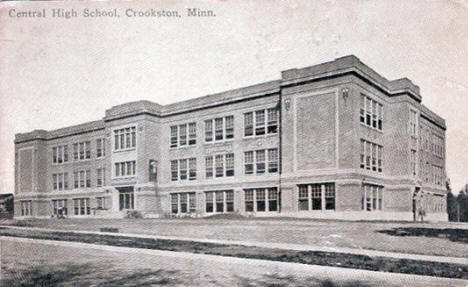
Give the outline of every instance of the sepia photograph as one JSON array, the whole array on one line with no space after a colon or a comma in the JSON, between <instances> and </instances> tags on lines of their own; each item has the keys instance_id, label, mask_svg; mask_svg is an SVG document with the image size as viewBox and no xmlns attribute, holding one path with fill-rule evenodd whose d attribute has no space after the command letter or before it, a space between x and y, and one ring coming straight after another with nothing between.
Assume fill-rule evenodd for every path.
<instances>
[{"instance_id":1,"label":"sepia photograph","mask_svg":"<svg viewBox=\"0 0 468 287\"><path fill-rule=\"evenodd\" d=\"M106 1L0 1L0 286L202 286L251 287L468 286L468 0L340 0L292 1L190 0Z\"/></svg>"}]
</instances>

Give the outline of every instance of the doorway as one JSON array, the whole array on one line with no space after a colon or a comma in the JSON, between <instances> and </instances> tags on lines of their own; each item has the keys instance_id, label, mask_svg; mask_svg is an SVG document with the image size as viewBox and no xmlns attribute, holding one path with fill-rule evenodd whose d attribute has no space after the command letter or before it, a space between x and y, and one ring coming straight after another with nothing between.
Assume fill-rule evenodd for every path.
<instances>
[{"instance_id":1,"label":"doorway","mask_svg":"<svg viewBox=\"0 0 468 287\"><path fill-rule=\"evenodd\" d=\"M128 187L118 187L117 189L119 192L119 210L125 210L123 209L132 210L134 209L134 189L133 185Z\"/></svg>"}]
</instances>

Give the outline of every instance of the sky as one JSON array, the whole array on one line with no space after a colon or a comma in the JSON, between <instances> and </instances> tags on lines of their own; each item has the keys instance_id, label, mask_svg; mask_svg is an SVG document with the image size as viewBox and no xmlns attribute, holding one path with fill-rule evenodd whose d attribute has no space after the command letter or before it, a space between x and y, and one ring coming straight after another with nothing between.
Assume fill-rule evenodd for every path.
<instances>
[{"instance_id":1,"label":"sky","mask_svg":"<svg viewBox=\"0 0 468 287\"><path fill-rule=\"evenodd\" d=\"M202 1L88 2L0 2L0 193L14 192L14 134L38 129L48 130L100 119L104 116L105 110L115 105L143 99L166 104L280 78L280 71L314 65L346 55L353 54L389 80L407 77L420 86L424 104L445 119L447 124L447 172L453 191L458 192L468 181L468 69L468 0L450 1L297 1L261 0L252 1L206 0ZM187 8L211 9L217 17L145 18L130 18L125 16L126 9L178 10L184 16ZM83 18L82 13L85 8L105 10L118 9L120 18ZM44 8L48 14L48 18L24 18L10 17L11 11L40 10ZM68 19L50 17L51 9L74 9L80 17Z\"/></svg>"}]
</instances>

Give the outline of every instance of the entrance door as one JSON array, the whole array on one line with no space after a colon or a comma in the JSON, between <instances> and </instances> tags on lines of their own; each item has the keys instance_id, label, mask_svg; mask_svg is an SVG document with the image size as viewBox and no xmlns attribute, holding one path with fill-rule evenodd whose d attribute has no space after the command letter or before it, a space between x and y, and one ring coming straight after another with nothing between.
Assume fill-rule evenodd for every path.
<instances>
[{"instance_id":1,"label":"entrance door","mask_svg":"<svg viewBox=\"0 0 468 287\"><path fill-rule=\"evenodd\" d=\"M127 209L134 209L134 190L133 186L129 186L131 187L121 187L117 188L119 191L119 208L120 210Z\"/></svg>"}]
</instances>

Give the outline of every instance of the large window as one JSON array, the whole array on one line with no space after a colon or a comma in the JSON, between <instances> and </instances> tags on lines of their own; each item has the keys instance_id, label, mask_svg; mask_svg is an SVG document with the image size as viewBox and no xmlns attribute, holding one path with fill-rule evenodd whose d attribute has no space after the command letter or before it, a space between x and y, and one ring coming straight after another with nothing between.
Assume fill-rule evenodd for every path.
<instances>
[{"instance_id":1,"label":"large window","mask_svg":"<svg viewBox=\"0 0 468 287\"><path fill-rule=\"evenodd\" d=\"M107 197L96 197L96 209L100 210L104 210L107 209Z\"/></svg>"},{"instance_id":2,"label":"large window","mask_svg":"<svg viewBox=\"0 0 468 287\"><path fill-rule=\"evenodd\" d=\"M441 158L445 157L444 156L444 139L440 136L436 134L432 134L432 146L433 154Z\"/></svg>"},{"instance_id":3,"label":"large window","mask_svg":"<svg viewBox=\"0 0 468 287\"><path fill-rule=\"evenodd\" d=\"M274 134L278 132L278 108L270 108L268 109L257 110L253 112L248 112L244 114L244 136L259 136L267 134Z\"/></svg>"},{"instance_id":4,"label":"large window","mask_svg":"<svg viewBox=\"0 0 468 287\"><path fill-rule=\"evenodd\" d=\"M186 159L172 160L170 164L171 164L171 181L184 180L196 180L196 158L188 158L190 159Z\"/></svg>"},{"instance_id":5,"label":"large window","mask_svg":"<svg viewBox=\"0 0 468 287\"><path fill-rule=\"evenodd\" d=\"M106 154L105 142L105 138L101 138L96 140L96 158L100 158L105 156Z\"/></svg>"},{"instance_id":6,"label":"large window","mask_svg":"<svg viewBox=\"0 0 468 287\"><path fill-rule=\"evenodd\" d=\"M380 172L382 172L383 168L383 146L361 139L360 144L360 168Z\"/></svg>"},{"instance_id":7,"label":"large window","mask_svg":"<svg viewBox=\"0 0 468 287\"><path fill-rule=\"evenodd\" d=\"M32 201L28 200L24 201L20 201L21 212L21 216L31 216L32 214Z\"/></svg>"},{"instance_id":8,"label":"large window","mask_svg":"<svg viewBox=\"0 0 468 287\"><path fill-rule=\"evenodd\" d=\"M364 184L363 186L361 206L362 210L371 211L378 210L382 210L383 194L383 187L381 186L369 184Z\"/></svg>"},{"instance_id":9,"label":"large window","mask_svg":"<svg viewBox=\"0 0 468 287\"><path fill-rule=\"evenodd\" d=\"M96 182L96 186L100 187L101 186L105 185L105 168L100 168L96 169L96 178L97 178Z\"/></svg>"},{"instance_id":10,"label":"large window","mask_svg":"<svg viewBox=\"0 0 468 287\"><path fill-rule=\"evenodd\" d=\"M231 190L224 190L222 191L209 191L205 192L205 210L207 213L218 212L216 213L229 212L234 212L234 192Z\"/></svg>"},{"instance_id":11,"label":"large window","mask_svg":"<svg viewBox=\"0 0 468 287\"><path fill-rule=\"evenodd\" d=\"M417 137L418 133L419 126L418 122L419 122L418 118L418 114L417 111L411 109L410 111L409 118L409 132L411 136L416 137Z\"/></svg>"},{"instance_id":12,"label":"large window","mask_svg":"<svg viewBox=\"0 0 468 287\"><path fill-rule=\"evenodd\" d=\"M360 122L372 128L379 130L383 130L383 105L379 103L371 98L362 94L361 93L360 104Z\"/></svg>"},{"instance_id":13,"label":"large window","mask_svg":"<svg viewBox=\"0 0 468 287\"><path fill-rule=\"evenodd\" d=\"M74 188L87 188L91 187L91 175L90 170L80 170L74 172Z\"/></svg>"},{"instance_id":14,"label":"large window","mask_svg":"<svg viewBox=\"0 0 468 287\"><path fill-rule=\"evenodd\" d=\"M170 146L171 148L187 146L188 145L195 145L196 143L196 123L192 122L193 123L188 123L179 125L175 125L170 127Z\"/></svg>"},{"instance_id":15,"label":"large window","mask_svg":"<svg viewBox=\"0 0 468 287\"><path fill-rule=\"evenodd\" d=\"M89 198L75 198L77 199L73 199L74 205L74 214L77 215L89 215L90 213L90 209Z\"/></svg>"},{"instance_id":16,"label":"large window","mask_svg":"<svg viewBox=\"0 0 468 287\"><path fill-rule=\"evenodd\" d=\"M205 120L205 142L221 141L231 139L234 137L234 116L227 116L213 119Z\"/></svg>"},{"instance_id":17,"label":"large window","mask_svg":"<svg viewBox=\"0 0 468 287\"><path fill-rule=\"evenodd\" d=\"M177 214L192 213L196 211L196 193L194 192L191 192L187 193L172 193L171 196L171 211L173 214Z\"/></svg>"},{"instance_id":18,"label":"large window","mask_svg":"<svg viewBox=\"0 0 468 287\"><path fill-rule=\"evenodd\" d=\"M60 164L68 162L68 146L66 145L60 145L62 146L57 146L52 148L53 162L55 164Z\"/></svg>"},{"instance_id":19,"label":"large window","mask_svg":"<svg viewBox=\"0 0 468 287\"><path fill-rule=\"evenodd\" d=\"M319 183L321 184L316 184L298 185L298 211L324 210L335 210L335 183Z\"/></svg>"},{"instance_id":20,"label":"large window","mask_svg":"<svg viewBox=\"0 0 468 287\"><path fill-rule=\"evenodd\" d=\"M62 214L65 215L67 214L67 204L66 206L67 200L65 199L55 199L57 200L52 200L53 208L53 214L57 216L58 214L59 216L59 210L62 210Z\"/></svg>"},{"instance_id":21,"label":"large window","mask_svg":"<svg viewBox=\"0 0 468 287\"><path fill-rule=\"evenodd\" d=\"M74 160L77 161L82 160L86 160L91 158L91 154L90 145L91 147L90 141L84 141L86 142L82 142L73 144L73 148Z\"/></svg>"},{"instance_id":22,"label":"large window","mask_svg":"<svg viewBox=\"0 0 468 287\"><path fill-rule=\"evenodd\" d=\"M265 212L278 211L278 207L279 203L278 198L278 191L276 187L272 187L270 188L266 188L244 189L244 194L245 212Z\"/></svg>"},{"instance_id":23,"label":"large window","mask_svg":"<svg viewBox=\"0 0 468 287\"><path fill-rule=\"evenodd\" d=\"M267 173L274 173L278 172L278 148L263 150L250 151L244 152L244 173L247 175L251 174L255 174L259 175Z\"/></svg>"},{"instance_id":24,"label":"large window","mask_svg":"<svg viewBox=\"0 0 468 287\"><path fill-rule=\"evenodd\" d=\"M68 188L68 173L64 172L66 173L60 173L52 174L52 178L53 190L67 190Z\"/></svg>"},{"instance_id":25,"label":"large window","mask_svg":"<svg viewBox=\"0 0 468 287\"><path fill-rule=\"evenodd\" d=\"M229 153L227 154L220 154L213 156L208 156L205 158L206 178L221 177L229 177L234 176L234 153Z\"/></svg>"},{"instance_id":26,"label":"large window","mask_svg":"<svg viewBox=\"0 0 468 287\"><path fill-rule=\"evenodd\" d=\"M114 150L120 150L131 149L136 147L136 127L134 126L130 127L114 130Z\"/></svg>"},{"instance_id":27,"label":"large window","mask_svg":"<svg viewBox=\"0 0 468 287\"><path fill-rule=\"evenodd\" d=\"M114 173L115 177L124 177L135 176L136 174L136 161L127 161L125 162L119 162L114 164Z\"/></svg>"}]
</instances>

